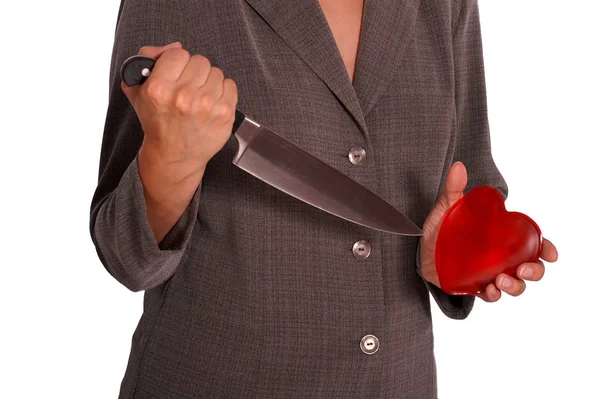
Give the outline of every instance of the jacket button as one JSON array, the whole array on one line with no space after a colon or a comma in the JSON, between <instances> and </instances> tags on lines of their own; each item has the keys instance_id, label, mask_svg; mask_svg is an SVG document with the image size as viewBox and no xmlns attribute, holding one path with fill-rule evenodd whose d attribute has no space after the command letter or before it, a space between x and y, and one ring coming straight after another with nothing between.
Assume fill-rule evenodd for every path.
<instances>
[{"instance_id":1,"label":"jacket button","mask_svg":"<svg viewBox=\"0 0 600 399\"><path fill-rule=\"evenodd\" d=\"M371 247L368 241L363 240L359 240L353 245L352 250L353 255L358 259L365 259L369 257L371 253Z\"/></svg>"},{"instance_id":2,"label":"jacket button","mask_svg":"<svg viewBox=\"0 0 600 399\"><path fill-rule=\"evenodd\" d=\"M360 165L365 162L364 161L366 157L366 153L365 149L362 148L357 146L350 149L349 154L348 152L348 157L351 163L355 165Z\"/></svg>"},{"instance_id":3,"label":"jacket button","mask_svg":"<svg viewBox=\"0 0 600 399\"><path fill-rule=\"evenodd\" d=\"M379 347L379 341L377 337L373 335L366 335L361 339L360 346L361 349L365 354L369 355L373 354L378 351Z\"/></svg>"}]
</instances>

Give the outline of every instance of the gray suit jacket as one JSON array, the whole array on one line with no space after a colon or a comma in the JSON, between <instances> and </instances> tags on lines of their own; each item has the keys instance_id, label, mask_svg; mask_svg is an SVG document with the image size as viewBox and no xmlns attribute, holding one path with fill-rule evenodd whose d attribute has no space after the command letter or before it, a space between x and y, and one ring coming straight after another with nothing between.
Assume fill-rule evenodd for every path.
<instances>
[{"instance_id":1,"label":"gray suit jacket","mask_svg":"<svg viewBox=\"0 0 600 399\"><path fill-rule=\"evenodd\" d=\"M358 226L311 207L280 192L232 165L237 142L233 138L211 161L187 211L158 246L146 217L143 187L137 170L137 152L144 137L137 116L119 87L120 63L146 45L162 45L179 40L191 54L201 53L238 83L238 108L249 117L269 127L383 197L421 226L439 195L452 161L464 161L469 173L469 188L484 184L497 187L506 198L507 187L491 156L477 0L366 0L355 81L352 85L318 0L285 1L253 0L190 1L122 0L110 68L110 95L100 159L99 182L91 204L90 233L100 259L109 273L131 291L144 290L144 310L133 336L127 369L121 385L120 398L290 397L309 398L435 398L437 393L429 292L448 318L464 319L473 307L474 297L451 297L424 281L417 272L418 238L390 235ZM368 240L373 253L365 260L353 257L352 246L357 240ZM372 355L361 351L360 340L369 333L379 340L379 350ZM357 145L367 150L363 165L354 165L348 158L349 149Z\"/></svg>"}]
</instances>

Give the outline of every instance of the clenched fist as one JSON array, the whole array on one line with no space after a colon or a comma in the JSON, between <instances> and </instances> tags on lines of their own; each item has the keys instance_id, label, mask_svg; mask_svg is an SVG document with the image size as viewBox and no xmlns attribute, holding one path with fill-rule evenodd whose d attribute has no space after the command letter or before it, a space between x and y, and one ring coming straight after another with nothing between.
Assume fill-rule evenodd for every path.
<instances>
[{"instance_id":1,"label":"clenched fist","mask_svg":"<svg viewBox=\"0 0 600 399\"><path fill-rule=\"evenodd\" d=\"M156 60L151 73L142 84L129 87L121 81L121 88L134 108L144 133L144 138L139 150L137 163L139 175L143 186L148 221L159 245L189 205L202 180L207 163L225 144L231 136L237 102L237 88L233 80L225 79L222 70L212 66L207 58L201 55L190 55L178 41L163 47L146 46L141 48L138 54L152 58Z\"/></svg>"},{"instance_id":2,"label":"clenched fist","mask_svg":"<svg viewBox=\"0 0 600 399\"><path fill-rule=\"evenodd\" d=\"M163 47L143 46L137 54L154 58L156 62L150 75L143 84L130 87L121 82L121 88L131 103L140 121L144 134L144 138L140 152L151 159L152 165L164 171L174 182L195 175L202 175L207 163L225 144L231 135L237 101L237 88L233 79L225 78L220 68L212 67L209 60L201 55L191 55L178 41Z\"/></svg>"}]
</instances>

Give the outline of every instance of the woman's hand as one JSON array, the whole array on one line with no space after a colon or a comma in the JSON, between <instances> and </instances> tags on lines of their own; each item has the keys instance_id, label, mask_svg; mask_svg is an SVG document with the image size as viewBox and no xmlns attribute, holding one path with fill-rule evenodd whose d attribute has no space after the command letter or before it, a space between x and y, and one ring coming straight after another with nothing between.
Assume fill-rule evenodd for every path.
<instances>
[{"instance_id":1,"label":"woman's hand","mask_svg":"<svg viewBox=\"0 0 600 399\"><path fill-rule=\"evenodd\" d=\"M121 81L121 88L134 108L141 125L144 136L138 155L138 172L143 185L148 220L159 245L187 208L203 177L207 163L225 144L231 135L237 101L237 88L233 80L225 79L221 70L211 65L208 59L201 55L190 55L178 41L162 47L144 46L137 54L154 58L156 62L150 75L142 85L127 86Z\"/></svg>"},{"instance_id":2,"label":"woman's hand","mask_svg":"<svg viewBox=\"0 0 600 399\"><path fill-rule=\"evenodd\" d=\"M444 190L434 208L427 217L423 227L424 235L420 238L421 252L421 273L426 281L440 287L439 279L435 263L435 247L442 220L447 210L462 197L467 184L467 172L465 167L460 161L452 165L446 180ZM521 278L514 278L502 273L497 276L494 282L489 284L484 292L476 296L487 302L494 302L501 298L501 290L512 296L517 296L523 293L526 286L524 280L537 281L543 277L545 269L543 260L533 263L524 263L519 266L516 274ZM557 249L550 241L544 238L542 249L541 259L551 262L557 261L558 256Z\"/></svg>"},{"instance_id":3,"label":"woman's hand","mask_svg":"<svg viewBox=\"0 0 600 399\"><path fill-rule=\"evenodd\" d=\"M485 292L476 295L480 298L487 302L494 302L499 300L501 296L501 290L510 295L515 296L521 295L524 291L526 287L525 280L534 281L538 281L543 277L545 270L543 259L549 262L555 262L558 257L558 253L556 247L548 240L544 238L542 248L541 259L534 263L524 263L519 266L517 270L517 275L521 278L514 278L503 273L499 274L496 278L494 283L490 283L486 288Z\"/></svg>"},{"instance_id":4,"label":"woman's hand","mask_svg":"<svg viewBox=\"0 0 600 399\"><path fill-rule=\"evenodd\" d=\"M153 168L164 170L163 174L176 182L193 175L201 175L208 162L225 144L231 135L237 101L237 86L232 79L226 78L220 69L212 66L209 60L200 54L192 55L182 47L180 42L176 42L162 47L145 46L140 49L138 54L154 58L156 62L151 73L143 84L128 87L121 81L121 88L131 103L140 121L144 134L144 138L140 152L147 153Z\"/></svg>"}]
</instances>

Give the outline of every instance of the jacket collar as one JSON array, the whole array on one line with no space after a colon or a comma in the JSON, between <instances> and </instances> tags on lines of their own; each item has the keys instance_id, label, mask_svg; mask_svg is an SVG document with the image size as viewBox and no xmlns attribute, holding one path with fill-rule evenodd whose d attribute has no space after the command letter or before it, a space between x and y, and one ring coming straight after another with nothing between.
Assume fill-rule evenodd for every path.
<instances>
[{"instance_id":1,"label":"jacket collar","mask_svg":"<svg viewBox=\"0 0 600 399\"><path fill-rule=\"evenodd\" d=\"M277 1L273 0L245 0L299 57L304 61L329 88L357 122L366 137L369 137L365 117L385 90L400 64L401 58L412 33L419 5L421 0L365 0L364 12L355 71L354 85L349 77L332 33L318 0Z\"/></svg>"}]
</instances>

